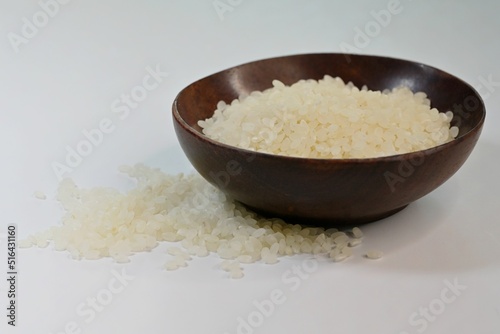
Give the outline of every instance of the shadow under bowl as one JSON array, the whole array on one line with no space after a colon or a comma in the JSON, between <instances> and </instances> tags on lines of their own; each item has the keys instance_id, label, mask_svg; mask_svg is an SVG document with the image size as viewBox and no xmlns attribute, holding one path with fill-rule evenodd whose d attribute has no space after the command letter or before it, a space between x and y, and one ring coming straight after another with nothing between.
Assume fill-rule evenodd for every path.
<instances>
[{"instance_id":1,"label":"shadow under bowl","mask_svg":"<svg viewBox=\"0 0 500 334\"><path fill-rule=\"evenodd\" d=\"M174 125L179 142L187 157L198 172L208 181L231 197L263 215L277 217L304 224L330 226L367 223L392 215L440 186L462 166L472 151L480 135L485 120L485 106L477 91L464 81L439 69L416 62L378 56L326 53L293 55L260 60L233 67L203 78L189 85L178 94L172 106ZM372 90L391 89L403 85L415 92L420 91L425 92L431 101L432 106L443 112L450 110L455 113L451 125L459 127L459 135L455 140L436 147L412 153L367 159L315 159L281 156L250 151L217 142L205 136L196 122L212 117L218 102L222 100L228 103L242 95L272 87L272 80L277 79L289 86L301 79L321 79L326 74L351 82L359 87L366 85Z\"/></svg>"}]
</instances>

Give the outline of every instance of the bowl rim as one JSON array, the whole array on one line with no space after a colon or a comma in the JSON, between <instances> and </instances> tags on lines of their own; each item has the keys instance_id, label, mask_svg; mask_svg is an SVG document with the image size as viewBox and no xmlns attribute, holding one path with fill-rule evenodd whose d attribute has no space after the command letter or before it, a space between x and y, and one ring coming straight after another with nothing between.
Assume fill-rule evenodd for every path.
<instances>
[{"instance_id":1,"label":"bowl rim","mask_svg":"<svg viewBox=\"0 0 500 334\"><path fill-rule=\"evenodd\" d=\"M436 67L419 62L406 59L385 56L366 54L338 53L334 52L321 52L317 53L299 53L259 59L232 66L205 76L185 86L176 96L172 104L172 114L175 122L200 140L205 141L214 146L218 146L228 150L233 150L243 155L252 155L259 156L263 158L279 158L284 160L321 163L362 163L385 162L409 160L422 155L430 155L453 146L471 136L477 131L481 131L486 117L486 108L482 97L474 87L460 78ZM240 67L259 62L284 58L304 56L313 56L316 55L341 55L345 57L378 58L405 62L424 67L441 72L459 81L470 89L471 89L480 103L481 117L477 124L464 134L458 134L458 137L450 141L427 149L398 154L377 157L363 158L322 158L304 157L281 155L251 150L223 143L210 138L201 132L195 129L184 120L180 114L178 108L178 100L185 90L195 84L208 78Z\"/></svg>"}]
</instances>

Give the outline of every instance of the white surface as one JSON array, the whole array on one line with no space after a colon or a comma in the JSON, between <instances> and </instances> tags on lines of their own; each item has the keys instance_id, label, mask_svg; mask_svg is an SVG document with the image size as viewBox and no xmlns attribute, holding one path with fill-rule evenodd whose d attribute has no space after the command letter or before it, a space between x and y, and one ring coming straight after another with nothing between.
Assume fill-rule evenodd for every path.
<instances>
[{"instance_id":1,"label":"white surface","mask_svg":"<svg viewBox=\"0 0 500 334\"><path fill-rule=\"evenodd\" d=\"M266 57L309 52L339 52L342 41L355 46L355 29L376 28L371 12L387 8L390 1L231 1L231 9L220 20L212 0L168 1L73 1L63 5L33 37L15 51L8 39L8 33L22 34L24 16L30 20L42 9L37 1L1 1L0 64L1 203L0 240L0 333L297 333L499 333L500 327L500 232L498 199L500 180L499 136L500 80L498 31L500 4L496 1L400 1L400 12L371 36L368 45L357 44L360 53L385 55L419 61L443 69L478 87L487 104L487 119L483 134L473 154L460 171L443 186L395 216L364 227L365 243L355 250L355 256L344 263L320 262L308 276L291 272L294 266L308 265L307 256L286 258L273 266L258 264L245 267L245 279L231 281L217 266L220 260L215 257L194 259L186 269L170 272L161 269L168 257L163 244L152 252L134 256L130 264L118 265L106 259L92 262L71 260L67 254L49 249L23 249L18 251L17 327L6 326L6 233L8 224L17 224L19 239L57 224L62 213L54 197L58 180L52 168L53 161L64 163L67 145L74 149L83 138L82 130L96 128L103 119L109 119L115 127L69 175L81 186L107 185L124 188L130 184L117 171L117 166L142 162L172 172L191 170L176 141L170 116L170 106L177 92L192 81L234 65ZM112 103L141 83L150 66L169 74L124 120L112 110ZM274 295L274 311L260 319L255 304ZM98 313L85 304L95 296L113 298ZM372 248L382 250L386 255L376 262L362 258L362 253ZM112 274L123 271L134 278L120 286ZM259 325L255 328L243 328L240 321L249 317ZM38 189L49 196L45 201L32 197ZM489 90L480 81L490 78L494 83ZM456 282L462 287L454 293L447 285ZM422 312L429 305L432 309L426 319ZM119 293L109 295L109 286Z\"/></svg>"}]
</instances>

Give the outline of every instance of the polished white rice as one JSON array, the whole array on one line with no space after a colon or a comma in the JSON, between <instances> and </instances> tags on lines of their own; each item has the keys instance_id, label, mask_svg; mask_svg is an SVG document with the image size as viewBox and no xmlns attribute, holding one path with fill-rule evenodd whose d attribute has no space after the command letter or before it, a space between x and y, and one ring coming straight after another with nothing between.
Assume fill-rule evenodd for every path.
<instances>
[{"instance_id":1,"label":"polished white rice","mask_svg":"<svg viewBox=\"0 0 500 334\"><path fill-rule=\"evenodd\" d=\"M454 114L450 111L442 113L430 106L430 102L425 93L421 92L414 93L405 87L396 88L390 91L371 91L364 87L359 89L351 83L345 84L343 80L326 75L322 80L301 80L289 87L277 80L272 81L273 87L261 92L257 91L234 100L229 104L220 100L212 117L198 122L205 135L217 141L230 145L250 150L279 155L314 158L367 158L394 155L427 149L450 141L458 135L458 128L449 126Z\"/></svg>"},{"instance_id":2,"label":"polished white rice","mask_svg":"<svg viewBox=\"0 0 500 334\"><path fill-rule=\"evenodd\" d=\"M365 255L366 258L375 260L378 259L382 258L383 256L384 255L382 251L378 250L369 250Z\"/></svg>"},{"instance_id":3,"label":"polished white rice","mask_svg":"<svg viewBox=\"0 0 500 334\"><path fill-rule=\"evenodd\" d=\"M350 242L359 239L361 231L357 228L347 231L289 224L280 219L265 219L226 196L197 174L168 175L157 169L139 165L134 167L122 167L122 171L138 181L135 187L123 193L115 189L100 187L88 189L79 188L71 179L65 179L60 185L57 197L66 211L60 224L30 237L22 242L22 247L38 246L45 247L51 242L56 250L68 251L74 259L95 259L110 257L119 262L128 262L133 253L150 251L161 242L175 242L167 250L165 270L174 270L186 267L193 257L201 257L213 254L225 260L222 267L234 278L244 277L241 265L260 261L267 264L277 263L282 256L300 254L329 254L335 262L351 257Z\"/></svg>"}]
</instances>

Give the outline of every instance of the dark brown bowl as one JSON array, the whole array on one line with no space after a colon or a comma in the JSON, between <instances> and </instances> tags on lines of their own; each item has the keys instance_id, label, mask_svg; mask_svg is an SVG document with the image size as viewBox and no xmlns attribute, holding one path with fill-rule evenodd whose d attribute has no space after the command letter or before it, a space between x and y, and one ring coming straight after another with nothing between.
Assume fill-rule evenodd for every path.
<instances>
[{"instance_id":1,"label":"dark brown bowl","mask_svg":"<svg viewBox=\"0 0 500 334\"><path fill-rule=\"evenodd\" d=\"M307 224L337 225L342 224L357 224L373 221L392 215L438 187L451 177L464 163L473 149L480 135L485 117L484 103L474 88L458 78L440 70L420 63L378 56L354 55L324 53L294 55L254 61L219 72L192 83L180 92L173 103L173 116L175 129L181 146L191 163L202 176L225 193L249 207L268 216L275 216ZM301 79L321 79L325 74L351 81L359 87L366 85L373 90L390 89L404 84L412 90L426 92L435 108L441 111L454 111L454 118L451 124L459 127L459 135L455 140L433 148L417 152L378 158L362 159L311 159L280 156L250 151L222 144L206 137L196 122L212 116L219 100L230 102L241 94L270 88L273 79L277 79L286 84L291 84Z\"/></svg>"}]
</instances>

